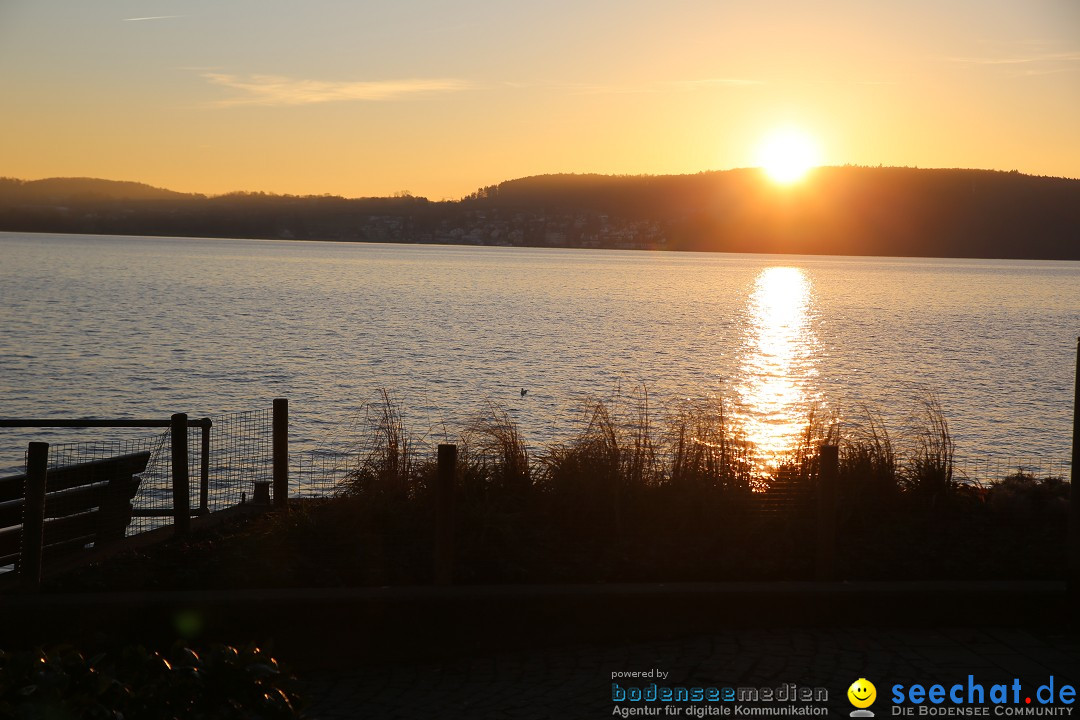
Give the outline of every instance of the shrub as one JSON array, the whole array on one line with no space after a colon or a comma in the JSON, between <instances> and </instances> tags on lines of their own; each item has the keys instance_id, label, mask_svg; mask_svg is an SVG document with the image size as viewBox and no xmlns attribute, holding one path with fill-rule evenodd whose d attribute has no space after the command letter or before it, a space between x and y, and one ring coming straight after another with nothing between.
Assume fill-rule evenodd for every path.
<instances>
[{"instance_id":1,"label":"shrub","mask_svg":"<svg viewBox=\"0 0 1080 720\"><path fill-rule=\"evenodd\" d=\"M1068 516L1069 508L1070 484L1061 478L1053 477L1037 478L1020 470L1009 476L989 488L986 493L986 501L990 510L998 516L1014 521L1029 521L1036 518L1064 520Z\"/></svg>"},{"instance_id":2,"label":"shrub","mask_svg":"<svg viewBox=\"0 0 1080 720\"><path fill-rule=\"evenodd\" d=\"M189 720L268 720L298 717L298 697L292 688L295 681L270 655L253 645L240 649L216 644L201 654L179 643L166 656L137 646L127 646L114 655L102 654L89 658L71 646L25 652L7 653L0 651L0 716L14 718L39 718L132 720L174 718Z\"/></svg>"}]
</instances>

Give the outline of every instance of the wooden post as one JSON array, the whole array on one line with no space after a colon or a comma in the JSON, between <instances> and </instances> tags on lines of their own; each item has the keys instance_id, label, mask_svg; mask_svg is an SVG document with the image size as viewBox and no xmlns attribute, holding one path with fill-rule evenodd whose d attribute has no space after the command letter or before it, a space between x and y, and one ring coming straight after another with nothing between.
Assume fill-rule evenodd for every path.
<instances>
[{"instance_id":1,"label":"wooden post","mask_svg":"<svg viewBox=\"0 0 1080 720\"><path fill-rule=\"evenodd\" d=\"M203 515L208 513L208 487L210 444L210 431L212 426L212 422L210 418L202 418L202 424L200 470L200 511Z\"/></svg>"},{"instance_id":2,"label":"wooden post","mask_svg":"<svg viewBox=\"0 0 1080 720\"><path fill-rule=\"evenodd\" d=\"M188 422L187 415L182 413L172 415L171 422L172 462L172 486L174 525L176 534L186 534L190 527L190 490L188 456Z\"/></svg>"},{"instance_id":3,"label":"wooden post","mask_svg":"<svg viewBox=\"0 0 1080 720\"><path fill-rule=\"evenodd\" d=\"M454 505L454 491L457 455L457 446L453 444L439 444L437 460L435 527L435 581L437 585L449 585L453 583Z\"/></svg>"},{"instance_id":4,"label":"wooden post","mask_svg":"<svg viewBox=\"0 0 1080 720\"><path fill-rule=\"evenodd\" d=\"M42 442L30 442L28 448L26 482L24 494L24 513L22 530L20 567L23 589L34 593L39 589L42 575L42 565L45 500L49 444Z\"/></svg>"},{"instance_id":5,"label":"wooden post","mask_svg":"<svg viewBox=\"0 0 1080 720\"><path fill-rule=\"evenodd\" d=\"M273 417L272 421L273 433L272 459L273 463L273 505L278 508L286 508L288 497L288 400L284 398L278 398L273 400Z\"/></svg>"},{"instance_id":6,"label":"wooden post","mask_svg":"<svg viewBox=\"0 0 1080 720\"><path fill-rule=\"evenodd\" d=\"M1076 375L1074 383L1074 412L1070 479L1070 505L1068 537L1069 541L1069 564L1068 593L1074 607L1080 600L1080 491L1080 472L1077 467L1080 463L1080 337L1077 341L1077 354Z\"/></svg>"},{"instance_id":7,"label":"wooden post","mask_svg":"<svg viewBox=\"0 0 1080 720\"><path fill-rule=\"evenodd\" d=\"M836 544L837 498L839 475L838 445L821 445L819 453L818 509L817 526L816 577L817 581L833 581L836 576L835 564Z\"/></svg>"}]
</instances>

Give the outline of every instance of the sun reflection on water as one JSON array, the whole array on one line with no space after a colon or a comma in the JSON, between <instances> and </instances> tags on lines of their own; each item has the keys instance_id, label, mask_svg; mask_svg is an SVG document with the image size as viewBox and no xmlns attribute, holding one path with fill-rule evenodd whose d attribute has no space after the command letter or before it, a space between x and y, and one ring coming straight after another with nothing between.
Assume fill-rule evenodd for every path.
<instances>
[{"instance_id":1,"label":"sun reflection on water","mask_svg":"<svg viewBox=\"0 0 1080 720\"><path fill-rule=\"evenodd\" d=\"M809 278L801 269L793 267L768 267L758 275L748 299L745 334L740 372L735 388L738 405L738 421L747 441L753 444L759 472L765 473L775 468L792 448L805 426L808 411L815 399L812 382L817 373L815 362L817 340L811 327L812 285Z\"/></svg>"}]
</instances>

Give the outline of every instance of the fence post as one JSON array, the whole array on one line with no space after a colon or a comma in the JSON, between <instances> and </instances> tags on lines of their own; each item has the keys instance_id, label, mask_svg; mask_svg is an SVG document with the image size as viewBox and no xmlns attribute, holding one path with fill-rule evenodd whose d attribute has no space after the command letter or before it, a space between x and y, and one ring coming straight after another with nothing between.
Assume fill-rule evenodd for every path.
<instances>
[{"instance_id":1,"label":"fence post","mask_svg":"<svg viewBox=\"0 0 1080 720\"><path fill-rule=\"evenodd\" d=\"M273 506L286 509L288 497L288 400L284 398L273 399L273 416L272 420L273 432L272 452L273 472Z\"/></svg>"},{"instance_id":2,"label":"fence post","mask_svg":"<svg viewBox=\"0 0 1080 720\"><path fill-rule=\"evenodd\" d=\"M1080 474L1077 469L1080 464L1080 338L1077 338L1077 352L1076 375L1074 383L1074 411L1070 479L1069 547L1069 564L1068 593L1074 606L1080 599L1080 492Z\"/></svg>"},{"instance_id":3,"label":"fence post","mask_svg":"<svg viewBox=\"0 0 1080 720\"><path fill-rule=\"evenodd\" d=\"M186 534L190 527L190 488L188 458L188 421L186 413L178 413L171 416L172 474L172 485L174 526L177 534Z\"/></svg>"},{"instance_id":4,"label":"fence post","mask_svg":"<svg viewBox=\"0 0 1080 720\"><path fill-rule=\"evenodd\" d=\"M30 442L28 446L26 484L24 491L24 512L21 543L20 571L22 575L22 585L25 590L35 592L39 589L42 575L42 566L45 499L49 444L42 442Z\"/></svg>"},{"instance_id":5,"label":"fence post","mask_svg":"<svg viewBox=\"0 0 1080 720\"><path fill-rule=\"evenodd\" d=\"M208 513L208 487L210 444L210 431L212 427L212 422L210 418L203 418L201 430L200 485L200 511L203 515Z\"/></svg>"},{"instance_id":6,"label":"fence post","mask_svg":"<svg viewBox=\"0 0 1080 720\"><path fill-rule=\"evenodd\" d=\"M839 474L838 446L825 444L820 447L819 458L818 503L816 565L816 580L821 581L830 581L835 579L836 530L837 514L837 497Z\"/></svg>"},{"instance_id":7,"label":"fence post","mask_svg":"<svg viewBox=\"0 0 1080 720\"><path fill-rule=\"evenodd\" d=\"M457 456L457 446L453 444L439 444L437 460L435 529L435 581L437 585L450 585L453 581L454 502L454 490Z\"/></svg>"}]
</instances>

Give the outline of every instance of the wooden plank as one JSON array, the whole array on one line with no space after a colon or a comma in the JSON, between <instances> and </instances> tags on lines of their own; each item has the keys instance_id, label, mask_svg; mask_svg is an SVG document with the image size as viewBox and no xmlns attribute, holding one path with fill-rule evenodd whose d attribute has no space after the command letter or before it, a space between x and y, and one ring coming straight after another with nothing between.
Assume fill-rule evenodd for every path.
<instances>
[{"instance_id":1,"label":"wooden plank","mask_svg":"<svg viewBox=\"0 0 1080 720\"><path fill-rule=\"evenodd\" d=\"M2 418L0 422L0 428L152 428L165 428L170 427L171 421L167 419L109 419L87 418L64 419L28 418ZM208 427L213 424L209 418L190 419L187 424L191 427Z\"/></svg>"},{"instance_id":2,"label":"wooden plank","mask_svg":"<svg viewBox=\"0 0 1080 720\"><path fill-rule=\"evenodd\" d=\"M42 567L43 532L49 444L41 442L29 442L27 453L27 476L25 486L25 501L23 519L20 565L20 583L23 589L30 592L37 592L40 586Z\"/></svg>"},{"instance_id":3,"label":"wooden plank","mask_svg":"<svg viewBox=\"0 0 1080 720\"><path fill-rule=\"evenodd\" d=\"M150 457L150 451L140 452L55 468L48 471L47 492L56 492L97 482L106 482L117 476L131 476L145 471ZM17 475L0 479L0 503L23 497L26 475Z\"/></svg>"},{"instance_id":4,"label":"wooden plank","mask_svg":"<svg viewBox=\"0 0 1080 720\"><path fill-rule=\"evenodd\" d=\"M10 528L0 532L0 556L5 557L12 554L18 555L21 547L21 538L22 528L20 527Z\"/></svg>"},{"instance_id":5,"label":"wooden plank","mask_svg":"<svg viewBox=\"0 0 1080 720\"><path fill-rule=\"evenodd\" d=\"M109 505L118 499L129 500L133 498L138 489L140 482L138 477L126 476L102 483L71 489L57 493L51 493L46 496L46 517L60 517L73 514L94 508Z\"/></svg>"},{"instance_id":6,"label":"wooden plank","mask_svg":"<svg viewBox=\"0 0 1080 720\"><path fill-rule=\"evenodd\" d=\"M51 493L98 482L107 482L116 477L128 477L145 471L150 457L150 451L124 455L86 463L66 466L50 470L47 491Z\"/></svg>"},{"instance_id":7,"label":"wooden plank","mask_svg":"<svg viewBox=\"0 0 1080 720\"><path fill-rule=\"evenodd\" d=\"M57 558L73 554L87 550L86 546L93 543L95 539L93 535L89 535L44 547L43 551L46 564L53 562Z\"/></svg>"},{"instance_id":8,"label":"wooden plank","mask_svg":"<svg viewBox=\"0 0 1080 720\"><path fill-rule=\"evenodd\" d=\"M7 528L14 526L21 526L23 522L23 510L25 502L23 498L19 498L0 503L0 529Z\"/></svg>"},{"instance_id":9,"label":"wooden plank","mask_svg":"<svg viewBox=\"0 0 1080 720\"><path fill-rule=\"evenodd\" d=\"M0 479L0 503L20 499L24 496L25 490L25 483L26 477L24 473L16 476L10 476L6 478Z\"/></svg>"},{"instance_id":10,"label":"wooden plank","mask_svg":"<svg viewBox=\"0 0 1080 720\"><path fill-rule=\"evenodd\" d=\"M56 519L46 520L43 531L44 545L48 546L68 543L77 539L88 537L92 543L94 534L100 522L99 511L92 511ZM19 553L21 546L22 527L16 527L3 531L0 535L0 557Z\"/></svg>"},{"instance_id":11,"label":"wooden plank","mask_svg":"<svg viewBox=\"0 0 1080 720\"><path fill-rule=\"evenodd\" d=\"M45 522L44 543L46 547L71 541L77 538L91 537L91 541L99 520L99 511L93 511L56 519Z\"/></svg>"},{"instance_id":12,"label":"wooden plank","mask_svg":"<svg viewBox=\"0 0 1080 720\"><path fill-rule=\"evenodd\" d=\"M129 501L137 492L140 482L139 478L129 476L115 479L111 482L100 482L92 485L73 488L46 495L45 518L54 518L79 513L98 507L107 506L111 510L115 510L118 502ZM0 529L21 525L23 521L24 500L20 499L0 503Z\"/></svg>"},{"instance_id":13,"label":"wooden plank","mask_svg":"<svg viewBox=\"0 0 1080 720\"><path fill-rule=\"evenodd\" d=\"M451 585L453 581L454 549L454 503L454 485L457 463L457 446L453 444L438 444L437 460L435 529L434 568L435 581L436 585Z\"/></svg>"},{"instance_id":14,"label":"wooden plank","mask_svg":"<svg viewBox=\"0 0 1080 720\"><path fill-rule=\"evenodd\" d=\"M84 551L88 552L94 549L86 550L85 545L94 542L94 537L88 536L45 547L43 551L47 566L66 556L71 556ZM4 555L0 555L0 567L19 563L21 552ZM10 573L16 576L17 573ZM0 574L0 578L5 577Z\"/></svg>"},{"instance_id":15,"label":"wooden plank","mask_svg":"<svg viewBox=\"0 0 1080 720\"><path fill-rule=\"evenodd\" d=\"M190 526L190 494L188 468L187 417L183 412L172 415L171 437L172 485L172 497L174 513L173 521L175 532L182 535L187 533Z\"/></svg>"},{"instance_id":16,"label":"wooden plank","mask_svg":"<svg viewBox=\"0 0 1080 720\"><path fill-rule=\"evenodd\" d=\"M109 486L109 482L100 482L92 485L74 488L57 493L51 493L46 496L45 518L56 518L88 511L100 506L107 494Z\"/></svg>"},{"instance_id":17,"label":"wooden plank","mask_svg":"<svg viewBox=\"0 0 1080 720\"><path fill-rule=\"evenodd\" d=\"M131 521L133 508L132 499L136 493L141 480L137 477L129 477L125 479L117 478L110 483L107 492L101 503L96 527L97 545L122 540L125 536L127 528Z\"/></svg>"},{"instance_id":18,"label":"wooden plank","mask_svg":"<svg viewBox=\"0 0 1080 720\"><path fill-rule=\"evenodd\" d=\"M280 509L287 509L288 493L288 398L275 398L272 405L272 465L273 487L273 505Z\"/></svg>"},{"instance_id":19,"label":"wooden plank","mask_svg":"<svg viewBox=\"0 0 1080 720\"><path fill-rule=\"evenodd\" d=\"M41 547L36 556L50 558L83 550L88 544L99 545L123 538L132 516L132 500L142 480L135 475L144 471L150 458L150 451L135 453L57 468L48 472L45 481L43 523L40 527ZM0 480L0 564L25 560L26 549L22 541L26 501L21 495L27 486L27 476L21 475Z\"/></svg>"},{"instance_id":20,"label":"wooden plank","mask_svg":"<svg viewBox=\"0 0 1080 720\"><path fill-rule=\"evenodd\" d=\"M100 521L98 511L46 520L43 535L46 556L50 546L69 544L76 541L84 541L83 544L94 542L94 534ZM22 546L23 528L12 528L0 533L0 558L17 554Z\"/></svg>"}]
</instances>

